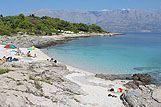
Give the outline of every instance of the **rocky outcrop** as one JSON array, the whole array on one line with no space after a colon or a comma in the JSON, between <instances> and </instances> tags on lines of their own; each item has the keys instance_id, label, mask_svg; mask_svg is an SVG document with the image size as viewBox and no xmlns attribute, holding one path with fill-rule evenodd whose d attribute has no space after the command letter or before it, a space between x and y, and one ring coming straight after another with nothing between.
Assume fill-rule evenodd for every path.
<instances>
[{"instance_id":1,"label":"rocky outcrop","mask_svg":"<svg viewBox=\"0 0 161 107\"><path fill-rule=\"evenodd\" d=\"M65 42L71 39L65 38L59 38L51 37L53 36L46 38L48 37L44 38L42 37L44 36L39 36L23 35L19 35L17 36L10 37L8 36L3 36L0 40L3 42L8 43L12 43L16 45L17 47L26 48L33 46L33 45L37 47L38 48L42 48L55 45L64 43Z\"/></svg>"},{"instance_id":2,"label":"rocky outcrop","mask_svg":"<svg viewBox=\"0 0 161 107\"><path fill-rule=\"evenodd\" d=\"M54 62L50 62L46 61L43 62L39 61L41 62L23 63L18 62L10 63L5 63L0 65L0 68L6 68L10 69L10 72L5 74L0 75L0 107L10 107L8 106L15 107L44 107L53 107L60 106L71 107L71 106L75 107L77 106L79 102L77 100L76 96L83 95L83 92L78 85L64 78L64 76L72 72L67 69L65 65L55 64Z\"/></svg>"},{"instance_id":3,"label":"rocky outcrop","mask_svg":"<svg viewBox=\"0 0 161 107\"><path fill-rule=\"evenodd\" d=\"M128 91L126 93L122 94L120 98L123 102L123 104L127 107L161 107L161 86L157 86L153 84L151 84L152 80L151 76L147 74L143 74L123 75L124 74L120 75L98 74L96 74L95 77L101 78L107 80L114 80L118 79L123 80L130 80L128 79L132 80L130 81L124 85L127 89Z\"/></svg>"},{"instance_id":4,"label":"rocky outcrop","mask_svg":"<svg viewBox=\"0 0 161 107\"><path fill-rule=\"evenodd\" d=\"M127 83L125 86L129 88L129 89L126 93L121 96L121 98L123 102L126 107L161 107L161 86L151 85L153 84L149 85L139 85L134 83L136 82L129 82L131 83Z\"/></svg>"},{"instance_id":5,"label":"rocky outcrop","mask_svg":"<svg viewBox=\"0 0 161 107\"><path fill-rule=\"evenodd\" d=\"M134 84L139 84L137 85L141 84L145 84L146 85L151 83L152 81L152 77L148 74L121 74L117 75L113 74L96 74L95 77L96 77L107 80L114 80L118 79L121 80L132 80L136 83Z\"/></svg>"},{"instance_id":6,"label":"rocky outcrop","mask_svg":"<svg viewBox=\"0 0 161 107\"><path fill-rule=\"evenodd\" d=\"M95 77L96 77L107 80L114 80L118 79L123 80L131 80L132 78L130 74L122 74L118 75L110 74L96 74Z\"/></svg>"},{"instance_id":7,"label":"rocky outcrop","mask_svg":"<svg viewBox=\"0 0 161 107\"><path fill-rule=\"evenodd\" d=\"M135 81L139 81L145 85L150 84L152 81L152 77L148 74L134 74L133 76L132 74L132 79Z\"/></svg>"},{"instance_id":8,"label":"rocky outcrop","mask_svg":"<svg viewBox=\"0 0 161 107\"><path fill-rule=\"evenodd\" d=\"M48 35L44 36L28 35L25 34L23 35L6 36L2 36L0 39L1 42L5 44L6 43L12 43L18 47L24 48L28 48L34 45L35 47L39 48L43 48L56 45L61 44L62 44L69 41L77 38L81 38L94 36L111 36L120 35L117 33L112 33L108 32L110 33L92 33L76 34L62 34L58 35L46 36Z\"/></svg>"}]
</instances>

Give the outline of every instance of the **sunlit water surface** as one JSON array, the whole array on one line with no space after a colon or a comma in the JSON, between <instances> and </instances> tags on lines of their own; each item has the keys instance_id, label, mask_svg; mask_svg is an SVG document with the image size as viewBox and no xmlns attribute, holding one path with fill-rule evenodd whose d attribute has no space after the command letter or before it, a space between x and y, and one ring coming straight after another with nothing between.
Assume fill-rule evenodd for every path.
<instances>
[{"instance_id":1,"label":"sunlit water surface","mask_svg":"<svg viewBox=\"0 0 161 107\"><path fill-rule=\"evenodd\" d=\"M161 76L161 34L143 33L139 33L141 34L135 33L137 34L129 34L112 37L105 36L103 37L98 36L86 38L82 38L76 39L64 44L50 47L47 48L47 52L49 55L66 64L74 66L87 71L97 73L118 74L140 73L149 73L155 75L156 79L159 79Z\"/></svg>"}]
</instances>

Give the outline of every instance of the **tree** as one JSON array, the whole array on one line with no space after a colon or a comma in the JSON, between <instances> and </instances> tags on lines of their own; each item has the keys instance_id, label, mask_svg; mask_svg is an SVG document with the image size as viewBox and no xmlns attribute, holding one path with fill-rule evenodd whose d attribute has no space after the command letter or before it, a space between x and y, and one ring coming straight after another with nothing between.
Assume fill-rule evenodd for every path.
<instances>
[{"instance_id":1,"label":"tree","mask_svg":"<svg viewBox=\"0 0 161 107\"><path fill-rule=\"evenodd\" d=\"M26 17L22 14L18 14L20 15L18 17L22 20L26 19L24 18Z\"/></svg>"},{"instance_id":2,"label":"tree","mask_svg":"<svg viewBox=\"0 0 161 107\"><path fill-rule=\"evenodd\" d=\"M77 25L76 25L78 30L81 31L88 32L89 30L89 28L86 24L80 23Z\"/></svg>"},{"instance_id":3,"label":"tree","mask_svg":"<svg viewBox=\"0 0 161 107\"><path fill-rule=\"evenodd\" d=\"M89 25L89 31L92 32L97 32L98 33L105 32L103 29L95 24L91 24L93 25Z\"/></svg>"},{"instance_id":4,"label":"tree","mask_svg":"<svg viewBox=\"0 0 161 107\"><path fill-rule=\"evenodd\" d=\"M1 13L0 18L3 18L3 15Z\"/></svg>"},{"instance_id":5,"label":"tree","mask_svg":"<svg viewBox=\"0 0 161 107\"><path fill-rule=\"evenodd\" d=\"M71 23L67 21L62 20L58 18L53 18L46 16L40 17L36 16L33 14L29 16L26 16L22 14L20 14L16 16L5 16L4 18L2 14L0 17L0 30L1 34L7 34L7 35L19 32L28 32L26 33L31 34L46 35L51 35L53 33L61 33L57 30L72 31L76 33L77 33L81 31L86 32L98 32L100 33L105 31L100 27L95 24L89 25L88 25L81 23Z\"/></svg>"},{"instance_id":6,"label":"tree","mask_svg":"<svg viewBox=\"0 0 161 107\"><path fill-rule=\"evenodd\" d=\"M35 16L34 14L32 14L28 16L32 17L36 17Z\"/></svg>"}]
</instances>

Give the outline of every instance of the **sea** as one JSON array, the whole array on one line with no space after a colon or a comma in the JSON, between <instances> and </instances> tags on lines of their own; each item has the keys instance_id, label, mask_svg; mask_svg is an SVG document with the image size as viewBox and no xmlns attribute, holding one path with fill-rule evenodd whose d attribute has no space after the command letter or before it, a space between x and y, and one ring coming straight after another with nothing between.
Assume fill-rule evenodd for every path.
<instances>
[{"instance_id":1,"label":"sea","mask_svg":"<svg viewBox=\"0 0 161 107\"><path fill-rule=\"evenodd\" d=\"M127 74L144 73L148 73L155 77L156 81L160 81L161 75L161 34L159 33L125 33L125 35L119 35L110 37L108 36L96 36L85 38L78 38L63 44L46 48L47 53L52 57L63 63L79 68L83 70L95 73L114 74Z\"/></svg>"}]
</instances>

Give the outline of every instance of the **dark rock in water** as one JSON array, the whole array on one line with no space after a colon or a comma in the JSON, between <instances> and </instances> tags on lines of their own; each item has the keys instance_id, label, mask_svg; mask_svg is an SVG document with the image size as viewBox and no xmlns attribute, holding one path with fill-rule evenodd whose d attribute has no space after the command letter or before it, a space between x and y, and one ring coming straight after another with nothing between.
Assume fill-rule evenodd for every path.
<instances>
[{"instance_id":1,"label":"dark rock in water","mask_svg":"<svg viewBox=\"0 0 161 107\"><path fill-rule=\"evenodd\" d=\"M132 79L130 74L122 74L118 75L110 74L96 74L95 77L96 77L107 80L114 80L118 79L123 80L131 80Z\"/></svg>"},{"instance_id":2,"label":"dark rock in water","mask_svg":"<svg viewBox=\"0 0 161 107\"><path fill-rule=\"evenodd\" d=\"M151 76L148 74L134 74L133 76L132 74L132 79L135 81L139 81L143 83L145 85L150 84L152 80Z\"/></svg>"},{"instance_id":3,"label":"dark rock in water","mask_svg":"<svg viewBox=\"0 0 161 107\"><path fill-rule=\"evenodd\" d=\"M123 80L134 80L133 83L134 84L137 86L140 85L146 85L151 83L152 81L152 77L148 74L132 74L134 75L126 74L115 75L113 74L96 74L95 77L96 77L107 80L114 80L118 79Z\"/></svg>"},{"instance_id":4,"label":"dark rock in water","mask_svg":"<svg viewBox=\"0 0 161 107\"><path fill-rule=\"evenodd\" d=\"M136 67L132 69L136 70L141 71L147 70L145 71L151 71L160 69L160 67Z\"/></svg>"},{"instance_id":5,"label":"dark rock in water","mask_svg":"<svg viewBox=\"0 0 161 107\"><path fill-rule=\"evenodd\" d=\"M161 67L136 67L132 69L134 69L134 70L147 72L149 76L150 74L151 77L151 83L159 85L161 84Z\"/></svg>"},{"instance_id":6,"label":"dark rock in water","mask_svg":"<svg viewBox=\"0 0 161 107\"><path fill-rule=\"evenodd\" d=\"M137 67L132 69L136 70L141 71L144 69L141 67Z\"/></svg>"}]
</instances>

